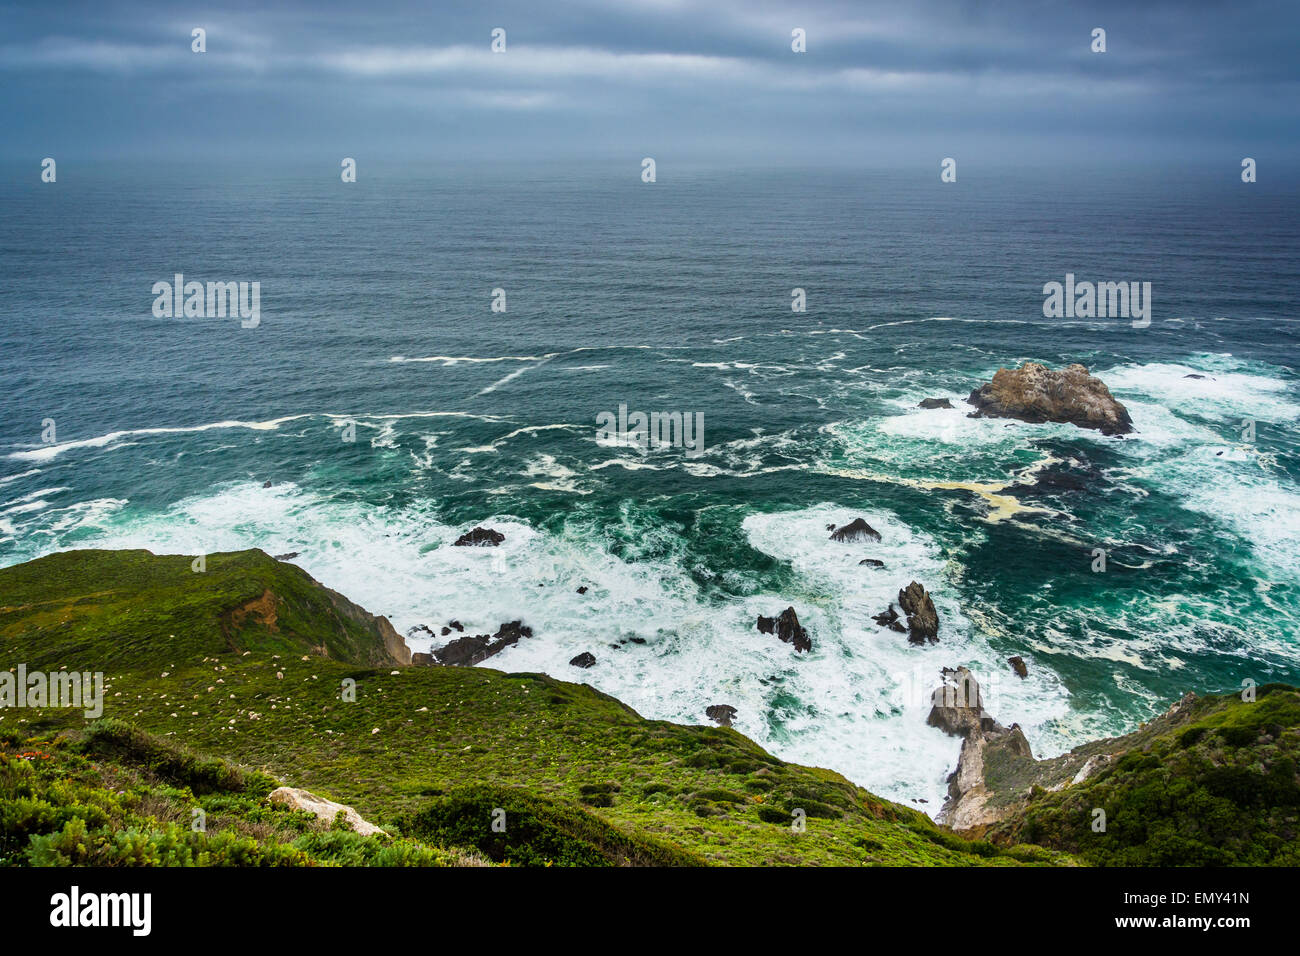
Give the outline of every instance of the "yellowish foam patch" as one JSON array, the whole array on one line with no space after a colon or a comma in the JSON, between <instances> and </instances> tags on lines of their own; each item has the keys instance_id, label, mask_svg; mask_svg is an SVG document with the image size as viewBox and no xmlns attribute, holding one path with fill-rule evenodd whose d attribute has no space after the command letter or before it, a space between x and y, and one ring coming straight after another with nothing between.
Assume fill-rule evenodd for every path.
<instances>
[{"instance_id":1,"label":"yellowish foam patch","mask_svg":"<svg viewBox=\"0 0 1300 956\"><path fill-rule=\"evenodd\" d=\"M821 473L863 480L871 480L927 490L963 490L978 495L987 503L989 509L984 519L991 523L997 523L1016 515L1026 513L1054 514L1053 509L1023 504L1015 496L1003 493L1009 488L1026 483L1026 479L1052 464L1059 463L1062 459L1046 456L1023 470L1013 479L1003 482L928 481L890 476L850 469L821 469Z\"/></svg>"}]
</instances>

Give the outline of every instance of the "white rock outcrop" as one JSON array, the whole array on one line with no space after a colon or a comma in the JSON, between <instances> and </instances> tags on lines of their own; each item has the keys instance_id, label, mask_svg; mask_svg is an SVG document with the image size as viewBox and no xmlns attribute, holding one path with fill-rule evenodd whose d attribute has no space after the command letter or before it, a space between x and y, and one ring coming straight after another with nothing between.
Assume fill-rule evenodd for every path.
<instances>
[{"instance_id":1,"label":"white rock outcrop","mask_svg":"<svg viewBox=\"0 0 1300 956\"><path fill-rule=\"evenodd\" d=\"M269 802L309 812L331 825L340 811L344 812L344 817L349 826L360 835L366 836L387 833L380 828L363 819L354 808L330 801L303 789L280 787L272 792L268 798Z\"/></svg>"}]
</instances>

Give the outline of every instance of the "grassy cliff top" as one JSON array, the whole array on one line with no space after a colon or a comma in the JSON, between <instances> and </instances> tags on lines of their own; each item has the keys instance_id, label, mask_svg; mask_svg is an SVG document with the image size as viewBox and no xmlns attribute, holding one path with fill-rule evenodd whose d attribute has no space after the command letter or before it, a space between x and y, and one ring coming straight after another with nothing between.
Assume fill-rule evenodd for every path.
<instances>
[{"instance_id":1,"label":"grassy cliff top","mask_svg":"<svg viewBox=\"0 0 1300 956\"><path fill-rule=\"evenodd\" d=\"M371 614L311 578L305 571L255 550L204 556L202 571L196 571L193 556L157 555L144 551L73 550L0 570L0 638L10 660L23 660L31 669L146 669L203 656L254 651L287 654L310 653L346 661L377 664L398 662L394 650L404 646L386 619Z\"/></svg>"},{"instance_id":2,"label":"grassy cliff top","mask_svg":"<svg viewBox=\"0 0 1300 956\"><path fill-rule=\"evenodd\" d=\"M105 716L118 736L142 733L159 747L185 745L205 759L221 758L240 771L312 791L356 808L367 819L441 853L525 863L1012 865L1022 862L1068 862L1070 858L1034 847L1002 848L953 836L916 811L878 798L831 771L785 763L734 730L647 720L595 689L536 674L506 674L489 669L395 666L389 627L295 568L256 551L209 555L203 573L191 570L191 557L73 550L0 571L0 651L7 666L105 672ZM80 711L46 708L2 712L0 726L11 762L22 747L83 749L97 737ZM120 748L100 760L153 786L178 786L158 775L157 761ZM24 817L10 841L50 834L40 826L69 825L58 813ZM100 819L100 827L149 827L150 816ZM506 810L506 834L491 830L491 813ZM237 830L252 809L245 807L228 824ZM807 820L805 833L790 826L799 814ZM273 827L262 836L279 846Z\"/></svg>"}]
</instances>

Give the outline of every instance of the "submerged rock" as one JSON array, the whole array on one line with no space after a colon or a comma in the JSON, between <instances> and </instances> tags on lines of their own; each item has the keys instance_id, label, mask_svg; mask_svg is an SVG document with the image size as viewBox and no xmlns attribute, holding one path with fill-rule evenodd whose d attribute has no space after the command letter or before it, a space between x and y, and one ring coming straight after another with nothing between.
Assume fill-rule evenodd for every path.
<instances>
[{"instance_id":1,"label":"submerged rock","mask_svg":"<svg viewBox=\"0 0 1300 956\"><path fill-rule=\"evenodd\" d=\"M924 409L953 409L954 407L948 398L928 398L918 402L918 407Z\"/></svg>"},{"instance_id":2,"label":"submerged rock","mask_svg":"<svg viewBox=\"0 0 1300 956\"><path fill-rule=\"evenodd\" d=\"M913 581L904 589L900 590L898 597L900 607L907 616L909 641L913 643L937 642L937 635L939 624L937 613L930 595L920 583Z\"/></svg>"},{"instance_id":3,"label":"submerged rock","mask_svg":"<svg viewBox=\"0 0 1300 956\"><path fill-rule=\"evenodd\" d=\"M969 417L1011 418L1032 423L1053 422L1074 424L1078 427L1096 429L1109 436L1123 435L1134 431L1131 418L1126 408L1112 396L1107 386L1080 364L1072 364L1061 370L1052 370L1039 363L1026 362L1018 369L999 368L990 382L972 391L967 401L977 408Z\"/></svg>"},{"instance_id":4,"label":"submerged rock","mask_svg":"<svg viewBox=\"0 0 1300 956\"><path fill-rule=\"evenodd\" d=\"M835 530L830 537L837 542L855 542L865 540L881 541L881 535L862 518L858 518L847 524Z\"/></svg>"},{"instance_id":5,"label":"submerged rock","mask_svg":"<svg viewBox=\"0 0 1300 956\"><path fill-rule=\"evenodd\" d=\"M570 660L569 665L585 669L593 666L596 662L595 656L589 652L583 652Z\"/></svg>"},{"instance_id":6,"label":"submerged rock","mask_svg":"<svg viewBox=\"0 0 1300 956\"><path fill-rule=\"evenodd\" d=\"M730 705L724 705L720 704L708 706L705 711L706 716L721 726L729 727L737 714L737 709Z\"/></svg>"},{"instance_id":7,"label":"submerged rock","mask_svg":"<svg viewBox=\"0 0 1300 956\"><path fill-rule=\"evenodd\" d=\"M885 568L884 562L878 559L870 558L865 558L859 561L859 566L868 566L878 568Z\"/></svg>"},{"instance_id":8,"label":"submerged rock","mask_svg":"<svg viewBox=\"0 0 1300 956\"><path fill-rule=\"evenodd\" d=\"M503 624L495 635L468 635L454 640L443 647L433 651L433 655L439 664L446 666L473 666L497 654L518 642L522 637L532 637L532 630L517 620Z\"/></svg>"},{"instance_id":9,"label":"submerged rock","mask_svg":"<svg viewBox=\"0 0 1300 956\"><path fill-rule=\"evenodd\" d=\"M758 616L756 627L761 633L774 634L784 642L793 644L797 652L811 651L812 645L807 630L800 625L794 607L789 607L777 617Z\"/></svg>"},{"instance_id":10,"label":"submerged rock","mask_svg":"<svg viewBox=\"0 0 1300 956\"><path fill-rule=\"evenodd\" d=\"M505 540L505 535L490 528L476 527L462 535L454 542L452 546L497 546Z\"/></svg>"}]
</instances>

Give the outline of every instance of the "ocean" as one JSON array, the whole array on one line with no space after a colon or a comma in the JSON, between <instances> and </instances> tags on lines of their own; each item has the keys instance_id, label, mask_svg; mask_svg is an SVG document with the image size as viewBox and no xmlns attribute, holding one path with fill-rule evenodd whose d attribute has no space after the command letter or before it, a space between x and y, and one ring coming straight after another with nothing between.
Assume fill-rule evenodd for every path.
<instances>
[{"instance_id":1,"label":"ocean","mask_svg":"<svg viewBox=\"0 0 1300 956\"><path fill-rule=\"evenodd\" d=\"M103 165L82 169L67 156L53 185L26 168L0 179L0 565L74 547L135 548L193 555L254 547L282 555L402 630L459 620L473 634L519 618L535 633L483 666L587 682L652 718L703 724L708 704L736 706L735 727L784 759L836 769L876 793L936 813L961 744L924 722L942 667L970 666L984 682L987 708L1004 724L1019 723L1039 756L1133 729L1184 693L1238 690L1246 680L1300 682L1300 186L1268 179L1243 185L1234 159L1221 169L961 170L958 183L941 183L935 170L735 169L658 163L657 183L641 183L639 163L360 167L358 183L341 183L338 168ZM1086 364L1130 410L1137 432L1121 440L1066 425L969 418L963 399L997 370L1026 361ZM1070 275L1081 281L1151 282L1151 320L1045 317L1043 285ZM260 322L246 329L237 317L155 317L153 286L185 280L260 283ZM703 421L701 448L629 448L598 439L597 419L622 407ZM931 591L941 620L938 643L921 647L871 621L914 579ZM814 645L806 655L755 629L755 619L794 606ZM882 534L880 543L833 543L827 528L862 516ZM452 547L474 525L505 533L500 548ZM955 408L919 409L920 399L947 397ZM586 650L598 660L588 671L567 662ZM792 289L805 290L806 312L792 312ZM1028 678L1011 673L1009 656L1025 658Z\"/></svg>"}]
</instances>

